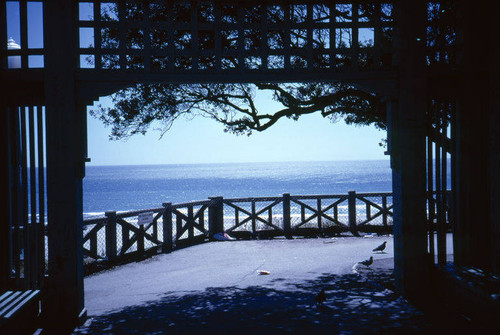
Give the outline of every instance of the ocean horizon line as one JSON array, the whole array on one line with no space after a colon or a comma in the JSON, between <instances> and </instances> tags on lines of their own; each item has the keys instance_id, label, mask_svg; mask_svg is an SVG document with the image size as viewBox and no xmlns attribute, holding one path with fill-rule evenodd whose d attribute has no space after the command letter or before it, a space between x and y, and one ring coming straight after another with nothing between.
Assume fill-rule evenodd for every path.
<instances>
[{"instance_id":1,"label":"ocean horizon line","mask_svg":"<svg viewBox=\"0 0 500 335\"><path fill-rule=\"evenodd\" d=\"M385 162L391 160L388 158L384 159L350 159L328 160L308 160L300 161L302 160L279 161L255 161L233 162L205 162L183 163L165 163L127 164L104 164L92 165L92 163L88 163L86 167L116 167L125 166L129 167L140 166L185 166L214 165L233 165L256 164L266 164L289 163L322 163L345 162Z\"/></svg>"}]
</instances>

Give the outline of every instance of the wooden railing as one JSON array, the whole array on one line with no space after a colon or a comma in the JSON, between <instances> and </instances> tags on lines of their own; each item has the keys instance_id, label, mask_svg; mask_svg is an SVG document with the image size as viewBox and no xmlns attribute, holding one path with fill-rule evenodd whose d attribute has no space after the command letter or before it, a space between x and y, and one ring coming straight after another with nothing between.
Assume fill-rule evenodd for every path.
<instances>
[{"instance_id":1,"label":"wooden railing","mask_svg":"<svg viewBox=\"0 0 500 335\"><path fill-rule=\"evenodd\" d=\"M225 233L238 239L270 238L280 236L290 238L294 236L325 236L349 232L357 236L359 232L374 233L392 233L392 193L357 193L352 191L345 195L291 195L287 193L280 197L262 197L225 199L221 197L212 197L207 200L178 204L164 203L162 207L151 209L118 213L114 211L107 211L104 217L84 220L84 234L83 243L85 270L89 273L121 263L137 260L156 254L211 240L216 233Z\"/></svg>"}]
</instances>

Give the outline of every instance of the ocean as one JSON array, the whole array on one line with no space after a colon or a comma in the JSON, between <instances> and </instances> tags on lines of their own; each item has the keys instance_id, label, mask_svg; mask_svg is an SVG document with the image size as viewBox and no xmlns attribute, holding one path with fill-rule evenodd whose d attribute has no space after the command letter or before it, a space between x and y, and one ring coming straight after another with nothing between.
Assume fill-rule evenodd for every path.
<instances>
[{"instance_id":1,"label":"ocean","mask_svg":"<svg viewBox=\"0 0 500 335\"><path fill-rule=\"evenodd\" d=\"M166 165L102 166L88 166L83 183L84 211L86 217L97 215L109 210L124 211L161 207L163 202L180 203L199 200L205 200L209 197L220 196L227 198L279 196L286 192L293 195L344 194L351 190L358 192L392 192L391 172L389 160L365 161L288 162L258 163L192 164Z\"/></svg>"}]
</instances>

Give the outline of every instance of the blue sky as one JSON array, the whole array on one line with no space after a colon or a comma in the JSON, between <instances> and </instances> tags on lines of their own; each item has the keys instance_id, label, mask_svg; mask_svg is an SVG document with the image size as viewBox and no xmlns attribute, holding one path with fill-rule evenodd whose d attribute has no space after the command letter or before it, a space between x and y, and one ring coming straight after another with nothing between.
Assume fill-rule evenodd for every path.
<instances>
[{"instance_id":1,"label":"blue sky","mask_svg":"<svg viewBox=\"0 0 500 335\"><path fill-rule=\"evenodd\" d=\"M147 135L136 135L124 141L108 141L110 130L99 121L88 115L88 153L92 160L90 165L164 164L242 162L297 161L364 160L389 159L384 154L385 149L377 145L387 134L372 127L347 126L342 120L335 124L317 114L302 116L298 121L283 119L269 129L261 133L255 132L250 136L225 133L222 125L213 120L201 117L177 120L169 131L160 139L160 131L151 130ZM262 94L257 101L270 112L278 109L280 105ZM103 98L100 103L109 104L110 98Z\"/></svg>"}]
</instances>

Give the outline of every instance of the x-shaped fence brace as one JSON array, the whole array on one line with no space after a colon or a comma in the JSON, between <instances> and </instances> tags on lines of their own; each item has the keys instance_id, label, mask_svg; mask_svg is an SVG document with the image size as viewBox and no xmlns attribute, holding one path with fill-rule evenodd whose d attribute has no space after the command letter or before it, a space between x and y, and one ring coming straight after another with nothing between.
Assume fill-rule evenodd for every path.
<instances>
[{"instance_id":1,"label":"x-shaped fence brace","mask_svg":"<svg viewBox=\"0 0 500 335\"><path fill-rule=\"evenodd\" d=\"M179 210L179 208L172 208L172 214L176 216L176 233L174 241L179 241L184 233L188 230L188 238L194 237L194 230L195 228L204 235L208 236L209 232L205 227L205 211L209 208L209 204L203 204L194 214L194 206L187 206L188 211L187 215Z\"/></svg>"},{"instance_id":2,"label":"x-shaped fence brace","mask_svg":"<svg viewBox=\"0 0 500 335\"><path fill-rule=\"evenodd\" d=\"M235 225L225 230L227 232L235 231L234 230L248 222L252 221L252 232L255 233L256 229L256 220L270 227L274 229L272 230L283 231L283 229L277 226L272 223L272 208L281 203L283 198L276 198L269 204L261 209L257 211L255 205L259 201L253 200L251 203L251 212L242 207L234 204L231 200L224 200L223 203L235 209ZM240 212L247 215L247 217L241 221L239 221L239 216ZM260 216L267 211L268 216L267 220Z\"/></svg>"},{"instance_id":3,"label":"x-shaped fence brace","mask_svg":"<svg viewBox=\"0 0 500 335\"><path fill-rule=\"evenodd\" d=\"M324 218L334 223L338 226L347 229L347 225L346 225L339 221L337 216L338 210L338 205L347 200L347 196L343 196L331 204L323 208L322 203L320 198L316 199L317 201L317 209L305 203L294 197L289 198L293 202L300 205L301 211L301 218L300 223L294 226L293 229L297 229L306 224L312 220L316 218L318 219L318 225L321 226L321 218ZM326 213L331 209L333 209L334 213L333 217ZM310 216L306 217L306 209L311 211L312 213Z\"/></svg>"}]
</instances>

